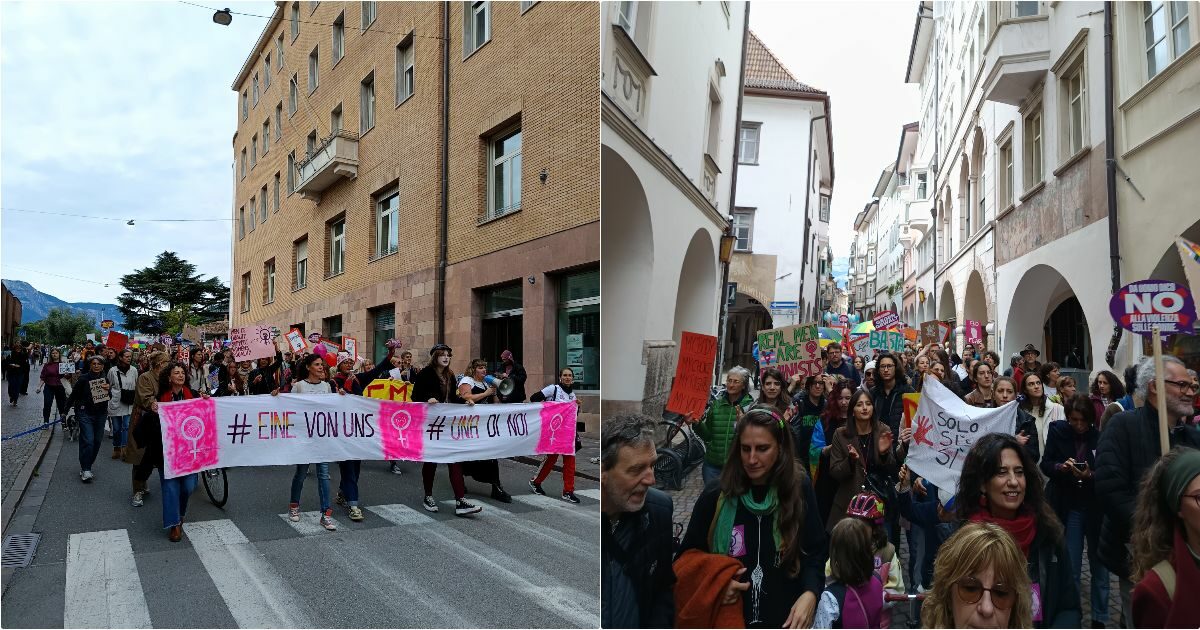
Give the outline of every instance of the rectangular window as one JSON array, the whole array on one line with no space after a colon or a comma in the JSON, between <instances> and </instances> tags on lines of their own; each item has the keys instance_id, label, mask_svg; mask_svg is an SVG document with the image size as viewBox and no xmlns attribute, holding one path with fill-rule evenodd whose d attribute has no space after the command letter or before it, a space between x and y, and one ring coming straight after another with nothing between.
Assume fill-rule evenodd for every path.
<instances>
[{"instance_id":1,"label":"rectangular window","mask_svg":"<svg viewBox=\"0 0 1200 630\"><path fill-rule=\"evenodd\" d=\"M248 92L243 90L241 104L242 117L242 121L244 121L248 118L249 108Z\"/></svg>"},{"instance_id":2,"label":"rectangular window","mask_svg":"<svg viewBox=\"0 0 1200 630\"><path fill-rule=\"evenodd\" d=\"M284 36L281 32L276 41L276 59L277 69L282 69L284 58Z\"/></svg>"},{"instance_id":3,"label":"rectangular window","mask_svg":"<svg viewBox=\"0 0 1200 630\"><path fill-rule=\"evenodd\" d=\"M282 103L279 103L276 108L275 113L275 140L280 142L282 133L282 112L283 108Z\"/></svg>"},{"instance_id":4,"label":"rectangular window","mask_svg":"<svg viewBox=\"0 0 1200 630\"><path fill-rule=\"evenodd\" d=\"M267 197L268 189L266 185L262 185L261 191L259 199L260 209L260 222L264 225L268 219L268 202Z\"/></svg>"},{"instance_id":5,"label":"rectangular window","mask_svg":"<svg viewBox=\"0 0 1200 630\"><path fill-rule=\"evenodd\" d=\"M258 142L258 136L254 134L250 147L251 152L250 155L250 166L251 168L255 167L257 162Z\"/></svg>"},{"instance_id":6,"label":"rectangular window","mask_svg":"<svg viewBox=\"0 0 1200 630\"><path fill-rule=\"evenodd\" d=\"M575 378L574 390L600 390L600 269L595 268L558 278L557 346L558 366L571 368Z\"/></svg>"},{"instance_id":7,"label":"rectangular window","mask_svg":"<svg viewBox=\"0 0 1200 630\"><path fill-rule=\"evenodd\" d=\"M249 232L254 232L256 225L256 212L257 206L255 197L251 197L248 204L249 211L248 215L249 219Z\"/></svg>"},{"instance_id":8,"label":"rectangular window","mask_svg":"<svg viewBox=\"0 0 1200 630\"><path fill-rule=\"evenodd\" d=\"M294 243L295 275L294 273L293 289L300 289L305 287L307 283L308 242L307 236Z\"/></svg>"},{"instance_id":9,"label":"rectangular window","mask_svg":"<svg viewBox=\"0 0 1200 630\"><path fill-rule=\"evenodd\" d=\"M289 117L294 115L296 113L298 104L298 92L297 75L293 74L290 81L289 88L288 113Z\"/></svg>"},{"instance_id":10,"label":"rectangular window","mask_svg":"<svg viewBox=\"0 0 1200 630\"><path fill-rule=\"evenodd\" d=\"M265 263L264 268L265 296L265 304L269 304L275 302L275 259L273 258Z\"/></svg>"},{"instance_id":11,"label":"rectangular window","mask_svg":"<svg viewBox=\"0 0 1200 630\"><path fill-rule=\"evenodd\" d=\"M375 95L374 76L372 71L361 83L360 108L360 135L365 133L373 128L375 124Z\"/></svg>"},{"instance_id":12,"label":"rectangular window","mask_svg":"<svg viewBox=\"0 0 1200 630\"><path fill-rule=\"evenodd\" d=\"M1013 205L1014 201L1014 168L1012 143L1010 138L1000 147L999 152L1001 175L1001 180L999 183L999 206L1001 210Z\"/></svg>"},{"instance_id":13,"label":"rectangular window","mask_svg":"<svg viewBox=\"0 0 1200 630\"><path fill-rule=\"evenodd\" d=\"M538 0L520 0L520 9L522 14L537 3Z\"/></svg>"},{"instance_id":14,"label":"rectangular window","mask_svg":"<svg viewBox=\"0 0 1200 630\"><path fill-rule=\"evenodd\" d=\"M820 198L819 220L828 224L830 220L830 214L831 200L829 196L825 195L821 195Z\"/></svg>"},{"instance_id":15,"label":"rectangular window","mask_svg":"<svg viewBox=\"0 0 1200 630\"><path fill-rule=\"evenodd\" d=\"M299 33L300 7L298 1L292 3L290 18L290 36L293 41L296 39Z\"/></svg>"},{"instance_id":16,"label":"rectangular window","mask_svg":"<svg viewBox=\"0 0 1200 630\"><path fill-rule=\"evenodd\" d=\"M280 199L281 175L278 171L274 176L273 185L273 212L278 212L280 208Z\"/></svg>"},{"instance_id":17,"label":"rectangular window","mask_svg":"<svg viewBox=\"0 0 1200 630\"><path fill-rule=\"evenodd\" d=\"M343 330L342 325L342 315L336 315L334 316L322 318L322 322L321 329L323 338L329 340L338 340L342 335Z\"/></svg>"},{"instance_id":18,"label":"rectangular window","mask_svg":"<svg viewBox=\"0 0 1200 630\"><path fill-rule=\"evenodd\" d=\"M397 46L396 66L396 104L398 105L411 96L414 92L414 81L415 77L414 62L414 47L413 38L411 37Z\"/></svg>"},{"instance_id":19,"label":"rectangular window","mask_svg":"<svg viewBox=\"0 0 1200 630\"><path fill-rule=\"evenodd\" d=\"M758 164L758 159L761 127L761 123L749 122L743 122L740 129L739 146L739 163L744 164Z\"/></svg>"},{"instance_id":20,"label":"rectangular window","mask_svg":"<svg viewBox=\"0 0 1200 630\"><path fill-rule=\"evenodd\" d=\"M308 93L310 94L317 89L319 82L319 45L311 51L308 57Z\"/></svg>"},{"instance_id":21,"label":"rectangular window","mask_svg":"<svg viewBox=\"0 0 1200 630\"><path fill-rule=\"evenodd\" d=\"M372 1L364 1L360 3L361 7L361 29L365 30L376 20L376 2Z\"/></svg>"},{"instance_id":22,"label":"rectangular window","mask_svg":"<svg viewBox=\"0 0 1200 630\"><path fill-rule=\"evenodd\" d=\"M746 211L738 211L733 214L733 224L732 222L733 233L736 239L735 250L745 252L751 251L752 245L752 236L754 213Z\"/></svg>"},{"instance_id":23,"label":"rectangular window","mask_svg":"<svg viewBox=\"0 0 1200 630\"><path fill-rule=\"evenodd\" d=\"M329 248L330 255L329 260L328 275L333 276L344 272L345 246L345 220L341 219L329 224L328 228Z\"/></svg>"},{"instance_id":24,"label":"rectangular window","mask_svg":"<svg viewBox=\"0 0 1200 630\"><path fill-rule=\"evenodd\" d=\"M376 200L375 225L375 256L380 257L398 251L398 215L399 201L398 190L395 190Z\"/></svg>"},{"instance_id":25,"label":"rectangular window","mask_svg":"<svg viewBox=\"0 0 1200 630\"><path fill-rule=\"evenodd\" d=\"M1029 190L1042 181L1043 175L1042 130L1042 112L1039 105L1038 109L1027 114L1024 123L1024 178L1025 190Z\"/></svg>"},{"instance_id":26,"label":"rectangular window","mask_svg":"<svg viewBox=\"0 0 1200 630\"><path fill-rule=\"evenodd\" d=\"M1070 157L1082 149L1085 143L1086 123L1086 86L1083 60L1081 59L1079 65L1066 73L1063 82L1066 112L1065 120L1066 124L1064 144L1067 153L1063 157Z\"/></svg>"},{"instance_id":27,"label":"rectangular window","mask_svg":"<svg viewBox=\"0 0 1200 630\"><path fill-rule=\"evenodd\" d=\"M250 308L250 295L251 279L250 272L246 272L242 277L242 288L241 294L242 299L241 312L249 312Z\"/></svg>"},{"instance_id":28,"label":"rectangular window","mask_svg":"<svg viewBox=\"0 0 1200 630\"><path fill-rule=\"evenodd\" d=\"M488 183L490 191L487 219L496 218L520 209L521 191L522 132L519 128L500 135L489 143L489 162L490 166Z\"/></svg>"},{"instance_id":29,"label":"rectangular window","mask_svg":"<svg viewBox=\"0 0 1200 630\"><path fill-rule=\"evenodd\" d=\"M721 129L721 101L719 93L710 85L708 116L708 127L707 140L705 146L705 153L713 158L715 162L718 155Z\"/></svg>"},{"instance_id":30,"label":"rectangular window","mask_svg":"<svg viewBox=\"0 0 1200 630\"><path fill-rule=\"evenodd\" d=\"M243 179L246 177L247 169L247 152L246 148L241 149L240 162L240 178Z\"/></svg>"},{"instance_id":31,"label":"rectangular window","mask_svg":"<svg viewBox=\"0 0 1200 630\"><path fill-rule=\"evenodd\" d=\"M306 137L306 159L311 160L313 155L317 152L317 133L315 129Z\"/></svg>"},{"instance_id":32,"label":"rectangular window","mask_svg":"<svg viewBox=\"0 0 1200 630\"><path fill-rule=\"evenodd\" d=\"M244 239L246 232L246 228L245 207L243 206L239 208L238 217L238 234L239 240Z\"/></svg>"},{"instance_id":33,"label":"rectangular window","mask_svg":"<svg viewBox=\"0 0 1200 630\"><path fill-rule=\"evenodd\" d=\"M332 64L336 65L340 59L344 56L344 40L345 36L344 21L344 10L335 20L332 27Z\"/></svg>"},{"instance_id":34,"label":"rectangular window","mask_svg":"<svg viewBox=\"0 0 1200 630\"><path fill-rule=\"evenodd\" d=\"M339 103L337 107L331 112L331 133L335 134L343 128L342 119L342 105Z\"/></svg>"},{"instance_id":35,"label":"rectangular window","mask_svg":"<svg viewBox=\"0 0 1200 630\"><path fill-rule=\"evenodd\" d=\"M259 99L260 94L259 89L259 77L258 73L255 73L252 79L252 105L257 106Z\"/></svg>"},{"instance_id":36,"label":"rectangular window","mask_svg":"<svg viewBox=\"0 0 1200 630\"><path fill-rule=\"evenodd\" d=\"M1038 15L1039 11L1039 2L1035 1L1028 1L1022 0L1014 2L1014 14L1018 17L1024 17Z\"/></svg>"},{"instance_id":37,"label":"rectangular window","mask_svg":"<svg viewBox=\"0 0 1200 630\"><path fill-rule=\"evenodd\" d=\"M616 23L622 27L632 38L636 24L637 2L628 0L616 2Z\"/></svg>"},{"instance_id":38,"label":"rectangular window","mask_svg":"<svg viewBox=\"0 0 1200 630\"><path fill-rule=\"evenodd\" d=\"M1164 2L1159 0L1151 2L1142 2L1148 78L1152 78L1164 69L1167 65L1190 47L1188 2Z\"/></svg>"},{"instance_id":39,"label":"rectangular window","mask_svg":"<svg viewBox=\"0 0 1200 630\"><path fill-rule=\"evenodd\" d=\"M294 150L288 154L287 169L287 191L289 195L294 192L296 188L296 176L295 178L296 168L295 166L296 162L295 152Z\"/></svg>"},{"instance_id":40,"label":"rectangular window","mask_svg":"<svg viewBox=\"0 0 1200 630\"><path fill-rule=\"evenodd\" d=\"M916 183L916 194L915 198L919 200L925 200L928 196L928 173L924 171L919 171L915 173Z\"/></svg>"},{"instance_id":41,"label":"rectangular window","mask_svg":"<svg viewBox=\"0 0 1200 630\"><path fill-rule=\"evenodd\" d=\"M463 44L464 48L463 53L464 57L469 56L490 40L490 3L484 0L476 0L463 3L464 11L464 20L463 24L464 32Z\"/></svg>"},{"instance_id":42,"label":"rectangular window","mask_svg":"<svg viewBox=\"0 0 1200 630\"><path fill-rule=\"evenodd\" d=\"M270 138L270 123L267 119L262 126L262 153L264 156L269 152Z\"/></svg>"},{"instance_id":43,"label":"rectangular window","mask_svg":"<svg viewBox=\"0 0 1200 630\"><path fill-rule=\"evenodd\" d=\"M272 81L271 54L267 53L265 56L263 73L264 77L264 91L270 88Z\"/></svg>"}]
</instances>

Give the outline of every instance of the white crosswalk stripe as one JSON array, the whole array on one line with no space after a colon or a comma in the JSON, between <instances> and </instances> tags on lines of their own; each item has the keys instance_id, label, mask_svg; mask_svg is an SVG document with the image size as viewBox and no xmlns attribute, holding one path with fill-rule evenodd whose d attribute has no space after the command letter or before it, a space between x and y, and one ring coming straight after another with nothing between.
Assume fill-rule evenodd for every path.
<instances>
[{"instance_id":1,"label":"white crosswalk stripe","mask_svg":"<svg viewBox=\"0 0 1200 630\"><path fill-rule=\"evenodd\" d=\"M300 522L294 522L290 520L287 513L277 515L303 536L312 536L321 534L330 533L321 525L319 520L321 515L320 511L300 512ZM333 521L340 531L344 525L333 517Z\"/></svg>"},{"instance_id":2,"label":"white crosswalk stripe","mask_svg":"<svg viewBox=\"0 0 1200 630\"><path fill-rule=\"evenodd\" d=\"M511 512L494 504L476 500L469 500L472 504L482 508L482 511L472 515L472 517L480 517L490 513L502 515L512 516ZM453 514L456 506L456 500L439 501L442 511Z\"/></svg>"},{"instance_id":3,"label":"white crosswalk stripe","mask_svg":"<svg viewBox=\"0 0 1200 630\"><path fill-rule=\"evenodd\" d=\"M231 520L219 520L190 523L185 526L186 535L233 617L241 628L311 627L314 623L305 603Z\"/></svg>"},{"instance_id":4,"label":"white crosswalk stripe","mask_svg":"<svg viewBox=\"0 0 1200 630\"><path fill-rule=\"evenodd\" d=\"M600 489L596 488L592 489L577 490L575 494L577 495L594 499L598 501L600 500Z\"/></svg>"},{"instance_id":5,"label":"white crosswalk stripe","mask_svg":"<svg viewBox=\"0 0 1200 630\"><path fill-rule=\"evenodd\" d=\"M406 525L430 523L434 521L434 516L422 510L418 510L403 504L386 504L388 505L368 506L365 509L396 525Z\"/></svg>"},{"instance_id":6,"label":"white crosswalk stripe","mask_svg":"<svg viewBox=\"0 0 1200 630\"><path fill-rule=\"evenodd\" d=\"M68 541L64 614L64 628L151 628L149 613L127 530L120 529L72 534Z\"/></svg>"},{"instance_id":7,"label":"white crosswalk stripe","mask_svg":"<svg viewBox=\"0 0 1200 630\"><path fill-rule=\"evenodd\" d=\"M563 514L575 519L588 522L597 522L598 516L594 506L583 506L568 503L559 499L533 494L528 495L518 495L513 497L515 501Z\"/></svg>"}]
</instances>

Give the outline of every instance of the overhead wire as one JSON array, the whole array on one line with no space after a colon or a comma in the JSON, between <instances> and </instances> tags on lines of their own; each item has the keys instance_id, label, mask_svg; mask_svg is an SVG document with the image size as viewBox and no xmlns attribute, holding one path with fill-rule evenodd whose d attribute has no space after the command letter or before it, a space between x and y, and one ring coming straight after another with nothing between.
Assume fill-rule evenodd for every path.
<instances>
[{"instance_id":1,"label":"overhead wire","mask_svg":"<svg viewBox=\"0 0 1200 630\"><path fill-rule=\"evenodd\" d=\"M363 32L374 32L404 36L410 36L428 39L441 40L445 38L438 36L428 36L416 34L415 32L396 32L373 28L374 22L366 28L359 28ZM229 10L230 15L238 15L270 20L275 17ZM301 19L296 19L297 24L309 24L323 26L334 26L334 24ZM224 10L188 2L181 0L177 0L179 3L201 8L215 12ZM281 15L280 22L287 21L290 23L291 19Z\"/></svg>"},{"instance_id":2,"label":"overhead wire","mask_svg":"<svg viewBox=\"0 0 1200 630\"><path fill-rule=\"evenodd\" d=\"M0 207L0 211L28 213L102 220L123 221L164 222L207 222L232 221L231 218L182 219L145 218L129 217L110 217L57 212L9 207Z\"/></svg>"},{"instance_id":3,"label":"overhead wire","mask_svg":"<svg viewBox=\"0 0 1200 630\"><path fill-rule=\"evenodd\" d=\"M36 269L26 268L14 265L5 264L4 267L42 274L51 276L83 282L102 285L106 287L113 283L78 278L57 274Z\"/></svg>"}]
</instances>

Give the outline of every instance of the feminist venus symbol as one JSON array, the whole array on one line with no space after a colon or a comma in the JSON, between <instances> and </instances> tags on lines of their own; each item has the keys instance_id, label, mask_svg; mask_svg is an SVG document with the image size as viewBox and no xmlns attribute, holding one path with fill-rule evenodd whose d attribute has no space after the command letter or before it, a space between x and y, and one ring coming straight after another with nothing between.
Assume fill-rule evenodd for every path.
<instances>
[{"instance_id":1,"label":"feminist venus symbol","mask_svg":"<svg viewBox=\"0 0 1200 630\"><path fill-rule=\"evenodd\" d=\"M563 420L562 414L555 414L552 419L549 426L550 432L550 440L552 444L556 441L556 432L561 427Z\"/></svg>"},{"instance_id":2,"label":"feminist venus symbol","mask_svg":"<svg viewBox=\"0 0 1200 630\"><path fill-rule=\"evenodd\" d=\"M189 441L192 445L191 452L195 461L199 450L197 444L204 434L205 429L203 421L198 417L193 415L186 418L180 423L180 432L185 440ZM189 426L197 427L196 431L188 431Z\"/></svg>"},{"instance_id":3,"label":"feminist venus symbol","mask_svg":"<svg viewBox=\"0 0 1200 630\"><path fill-rule=\"evenodd\" d=\"M402 409L392 414L389 420L393 427L398 432L398 440L404 450L409 448L408 439L404 431L410 426L412 420L410 414ZM402 415L404 419L398 420L397 418Z\"/></svg>"}]
</instances>

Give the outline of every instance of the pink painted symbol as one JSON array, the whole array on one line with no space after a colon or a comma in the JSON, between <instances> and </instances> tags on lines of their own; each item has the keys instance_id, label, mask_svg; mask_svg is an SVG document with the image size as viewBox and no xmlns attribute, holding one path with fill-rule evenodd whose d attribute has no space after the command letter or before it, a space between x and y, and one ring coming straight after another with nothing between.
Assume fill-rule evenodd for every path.
<instances>
[{"instance_id":1,"label":"pink painted symbol","mask_svg":"<svg viewBox=\"0 0 1200 630\"><path fill-rule=\"evenodd\" d=\"M186 418L180 423L180 433L192 446L191 451L194 461L199 451L198 442L203 436L205 432L204 422L198 417L193 415Z\"/></svg>"},{"instance_id":2,"label":"pink painted symbol","mask_svg":"<svg viewBox=\"0 0 1200 630\"><path fill-rule=\"evenodd\" d=\"M540 428L536 450L536 454L555 454L574 455L574 448L576 405L574 401L567 402L550 402L542 403L540 414Z\"/></svg>"},{"instance_id":3,"label":"pink painted symbol","mask_svg":"<svg viewBox=\"0 0 1200 630\"><path fill-rule=\"evenodd\" d=\"M218 467L220 458L220 432L217 427L216 404L214 399L194 399L180 402L162 403L159 410L163 439L166 477L170 478Z\"/></svg>"},{"instance_id":4,"label":"pink painted symbol","mask_svg":"<svg viewBox=\"0 0 1200 630\"><path fill-rule=\"evenodd\" d=\"M550 440L552 444L556 442L556 435L558 430L561 426L563 421L561 414L555 414L550 423L550 434L551 432Z\"/></svg>"},{"instance_id":5,"label":"pink painted symbol","mask_svg":"<svg viewBox=\"0 0 1200 630\"><path fill-rule=\"evenodd\" d=\"M419 461L424 457L424 428L428 406L423 403L380 401L379 416L382 420L380 424L380 434L384 459Z\"/></svg>"},{"instance_id":6,"label":"pink painted symbol","mask_svg":"<svg viewBox=\"0 0 1200 630\"><path fill-rule=\"evenodd\" d=\"M398 441L403 449L408 449L408 438L404 431L410 426L412 420L411 416L407 411L399 410L391 415L390 422L398 435Z\"/></svg>"}]
</instances>

